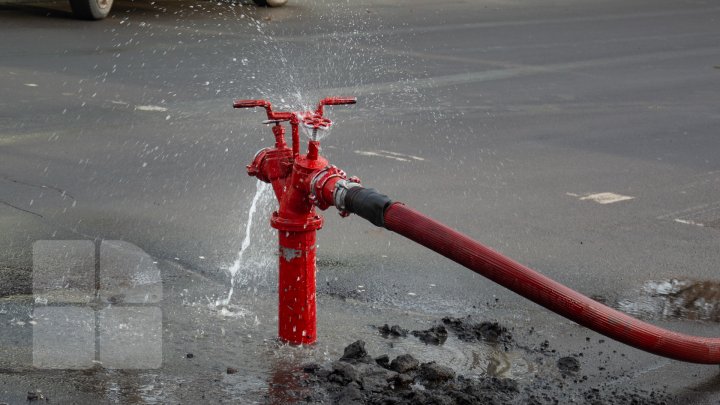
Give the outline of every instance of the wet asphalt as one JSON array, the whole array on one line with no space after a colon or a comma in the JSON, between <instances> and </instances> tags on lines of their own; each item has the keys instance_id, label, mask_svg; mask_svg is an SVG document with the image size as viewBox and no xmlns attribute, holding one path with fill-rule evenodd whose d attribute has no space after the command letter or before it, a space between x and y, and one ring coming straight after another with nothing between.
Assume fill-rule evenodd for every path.
<instances>
[{"instance_id":1,"label":"wet asphalt","mask_svg":"<svg viewBox=\"0 0 720 405\"><path fill-rule=\"evenodd\" d=\"M318 239L319 346L300 353L274 344L274 273L268 268L249 278L234 300L241 314L224 315L210 304L227 293L230 284L226 270L237 256L256 182L243 169L257 150L271 143L260 112L231 110L234 98L263 98L292 109L327 95L358 96L358 105L330 110L336 126L323 144L323 153L333 162L369 185L584 293L611 304L641 296L650 280L718 280L720 231L720 6L704 1L510 1L351 1L292 1L283 9L259 9L248 3L153 1L118 2L110 18L99 22L73 21L64 2L0 3L0 285L3 346L19 348L4 359L0 402L23 402L28 390L40 389L64 401L183 402L205 399L286 402L285 390L273 390L293 361L337 359L344 346L362 337L379 353L389 349L373 327L395 321L405 327L429 327L444 316L472 315L511 327L532 346L548 339L562 355L582 353L581 369L594 371L586 385L664 391L692 404L719 402L718 367L677 363L621 346L569 322L431 252L354 217L342 219L330 210ZM30 368L29 329L10 320L29 316L33 241L46 239L107 239L133 242L156 260L163 274L164 366L160 372L72 374L70 379ZM720 336L717 323L669 315L652 321L676 331L707 336ZM488 371L467 359L492 357L469 353L488 349L454 342L449 347L467 373ZM508 356L510 379L545 373L520 352ZM400 345L435 360L454 358L410 339ZM224 373L227 366L240 367L242 377ZM258 242L272 240L258 228ZM188 367L188 352L199 353Z\"/></svg>"}]
</instances>

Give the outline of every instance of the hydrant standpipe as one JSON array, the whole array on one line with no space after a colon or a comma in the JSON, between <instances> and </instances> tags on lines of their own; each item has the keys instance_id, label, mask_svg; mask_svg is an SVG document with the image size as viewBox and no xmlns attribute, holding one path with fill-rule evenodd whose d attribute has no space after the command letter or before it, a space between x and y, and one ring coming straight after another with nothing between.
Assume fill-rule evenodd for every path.
<instances>
[{"instance_id":1,"label":"hydrant standpipe","mask_svg":"<svg viewBox=\"0 0 720 405\"><path fill-rule=\"evenodd\" d=\"M265 107L267 117L266 124L273 124L272 130L275 138L275 147L262 149L247 168L248 174L271 184L279 204L278 210L272 214L271 226L278 230L279 244L279 319L279 338L292 344L310 344L316 341L316 231L322 227L323 219L315 210L316 201L309 192L314 175L329 167L327 160L319 155L320 144L317 140L317 132L327 130L332 123L323 114L325 105L354 104L355 98L327 98L322 100L315 111L302 113L273 111L271 104L263 100L239 100L234 103L234 108ZM314 137L309 141L307 154L299 154L299 128L301 124L310 128ZM292 150L286 143L283 122L290 122L292 137Z\"/></svg>"},{"instance_id":2,"label":"hydrant standpipe","mask_svg":"<svg viewBox=\"0 0 720 405\"><path fill-rule=\"evenodd\" d=\"M292 344L311 344L317 339L315 288L316 231L322 227L323 219L316 212L316 207L322 210L335 205L342 217L353 213L366 219L377 226L384 227L418 243L577 323L618 341L648 352L682 361L707 364L720 364L720 338L692 336L664 329L639 320L591 299L537 272L422 214L371 189L363 188L358 178L348 178L343 171L331 165L321 156L317 133L330 127L333 123L323 116L325 105L355 104L356 98L324 98L315 111L299 112L274 112L269 102L262 100L240 100L233 103L236 108L261 107L265 109L275 137L275 147L260 150L247 168L248 174L271 184L279 202L279 209L272 214L271 225L279 231L279 338ZM298 128L302 124L311 135L306 154L300 154ZM282 123L290 122L292 133L292 150L286 145Z\"/></svg>"}]
</instances>

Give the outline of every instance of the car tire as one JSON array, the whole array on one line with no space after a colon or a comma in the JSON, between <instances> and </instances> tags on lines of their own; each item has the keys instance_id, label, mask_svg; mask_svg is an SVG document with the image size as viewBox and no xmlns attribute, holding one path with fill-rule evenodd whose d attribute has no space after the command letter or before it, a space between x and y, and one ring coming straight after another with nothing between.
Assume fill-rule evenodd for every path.
<instances>
[{"instance_id":1,"label":"car tire","mask_svg":"<svg viewBox=\"0 0 720 405\"><path fill-rule=\"evenodd\" d=\"M259 6L270 7L278 7L283 6L289 1L287 0L253 0L255 4Z\"/></svg>"},{"instance_id":2,"label":"car tire","mask_svg":"<svg viewBox=\"0 0 720 405\"><path fill-rule=\"evenodd\" d=\"M70 0L70 3L73 14L76 18L88 20L99 20L105 18L109 13L113 3L113 0Z\"/></svg>"}]
</instances>

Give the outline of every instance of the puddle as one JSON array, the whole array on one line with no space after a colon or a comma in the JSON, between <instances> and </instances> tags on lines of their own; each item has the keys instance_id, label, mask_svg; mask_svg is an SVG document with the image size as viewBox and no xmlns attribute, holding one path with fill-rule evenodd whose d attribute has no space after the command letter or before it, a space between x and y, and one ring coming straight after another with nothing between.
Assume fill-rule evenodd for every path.
<instances>
[{"instance_id":1,"label":"puddle","mask_svg":"<svg viewBox=\"0 0 720 405\"><path fill-rule=\"evenodd\" d=\"M634 291L631 296L622 297L618 300L617 308L626 313L644 319L678 319L720 322L720 281L706 281L671 279L658 281L648 281L638 291Z\"/></svg>"}]
</instances>

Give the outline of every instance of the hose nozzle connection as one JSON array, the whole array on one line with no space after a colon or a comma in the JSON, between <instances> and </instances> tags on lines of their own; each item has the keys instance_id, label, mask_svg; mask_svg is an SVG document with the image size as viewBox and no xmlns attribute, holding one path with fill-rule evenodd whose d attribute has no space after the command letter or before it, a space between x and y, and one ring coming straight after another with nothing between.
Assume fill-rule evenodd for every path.
<instances>
[{"instance_id":1,"label":"hose nozzle connection","mask_svg":"<svg viewBox=\"0 0 720 405\"><path fill-rule=\"evenodd\" d=\"M392 200L387 196L371 188L365 188L360 183L360 179L356 177L347 178L344 172L334 166L329 166L316 173L311 182L311 199L320 209L324 210L333 205L337 208L340 215L344 217L352 213L364 218L377 226L384 226L384 212L392 204Z\"/></svg>"},{"instance_id":2,"label":"hose nozzle connection","mask_svg":"<svg viewBox=\"0 0 720 405\"><path fill-rule=\"evenodd\" d=\"M343 180L338 180L335 184L335 188L333 194L333 201L335 206L340 212L344 214L343 216L347 216L350 212L347 211L346 206L345 199L349 191L354 188L361 187L363 186L358 182L354 182L346 179L341 179Z\"/></svg>"}]
</instances>

